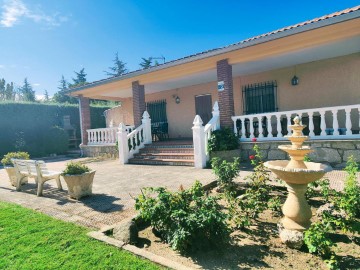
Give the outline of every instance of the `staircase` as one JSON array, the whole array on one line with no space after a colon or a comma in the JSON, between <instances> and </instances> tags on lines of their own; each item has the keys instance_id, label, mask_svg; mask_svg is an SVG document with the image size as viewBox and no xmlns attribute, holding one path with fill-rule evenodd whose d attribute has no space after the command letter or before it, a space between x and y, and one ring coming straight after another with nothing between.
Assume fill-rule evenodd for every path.
<instances>
[{"instance_id":1,"label":"staircase","mask_svg":"<svg viewBox=\"0 0 360 270\"><path fill-rule=\"evenodd\" d=\"M192 141L165 141L163 142L155 142L151 144L145 145L145 148L140 149L140 153L134 154L133 158L129 159L130 164L156 165L161 165L184 166L194 166L194 150Z\"/></svg>"}]
</instances>

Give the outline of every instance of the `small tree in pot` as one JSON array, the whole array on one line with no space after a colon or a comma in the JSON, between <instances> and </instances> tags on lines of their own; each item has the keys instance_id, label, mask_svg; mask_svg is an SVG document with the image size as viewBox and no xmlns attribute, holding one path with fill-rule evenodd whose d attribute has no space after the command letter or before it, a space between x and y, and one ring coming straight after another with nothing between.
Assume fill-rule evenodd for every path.
<instances>
[{"instance_id":1,"label":"small tree in pot","mask_svg":"<svg viewBox=\"0 0 360 270\"><path fill-rule=\"evenodd\" d=\"M92 171L88 166L84 165L79 162L71 162L67 164L66 168L63 172L62 175L68 187L69 197L79 200L82 197L87 196L92 194L92 188L95 171Z\"/></svg>"},{"instance_id":2,"label":"small tree in pot","mask_svg":"<svg viewBox=\"0 0 360 270\"><path fill-rule=\"evenodd\" d=\"M30 159L30 155L26 152L10 152L6 154L1 161L9 177L10 182L12 186L16 186L16 174L13 162L12 163L11 159L23 159L27 160ZM21 184L25 184L28 183L28 178L26 177L25 176L22 180Z\"/></svg>"}]
</instances>

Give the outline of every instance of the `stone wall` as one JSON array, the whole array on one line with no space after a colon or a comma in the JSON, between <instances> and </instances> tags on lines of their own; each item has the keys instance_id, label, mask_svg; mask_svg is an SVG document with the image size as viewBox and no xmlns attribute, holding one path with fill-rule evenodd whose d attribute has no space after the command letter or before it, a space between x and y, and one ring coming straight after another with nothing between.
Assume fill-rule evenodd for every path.
<instances>
[{"instance_id":1,"label":"stone wall","mask_svg":"<svg viewBox=\"0 0 360 270\"><path fill-rule=\"evenodd\" d=\"M119 155L118 149L115 145L113 146L95 146L83 145L85 146L80 146L81 149L84 157L101 157L114 158L118 158L118 153Z\"/></svg>"},{"instance_id":2,"label":"stone wall","mask_svg":"<svg viewBox=\"0 0 360 270\"><path fill-rule=\"evenodd\" d=\"M327 163L335 167L344 167L349 156L353 155L356 160L360 163L360 140L318 140L314 141L308 141L303 144L312 147L315 151L308 155L311 161L318 162ZM257 142L264 160L289 159L289 158L285 152L278 149L278 145L290 144L290 141L274 141L270 142ZM252 149L254 144L253 142L240 142L241 155L241 161L249 161L249 156L255 153Z\"/></svg>"}]
</instances>

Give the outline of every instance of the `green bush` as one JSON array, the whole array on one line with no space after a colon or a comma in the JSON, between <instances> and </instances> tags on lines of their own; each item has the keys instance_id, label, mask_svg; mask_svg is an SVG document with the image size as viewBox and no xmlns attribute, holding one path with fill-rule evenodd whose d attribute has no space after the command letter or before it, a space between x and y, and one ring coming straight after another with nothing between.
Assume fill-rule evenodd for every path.
<instances>
[{"instance_id":1,"label":"green bush","mask_svg":"<svg viewBox=\"0 0 360 270\"><path fill-rule=\"evenodd\" d=\"M64 129L57 126L55 126L51 128L45 133L44 140L44 151L48 154L54 154L52 153L59 154L65 153L68 149L68 135L66 131Z\"/></svg>"},{"instance_id":2,"label":"green bush","mask_svg":"<svg viewBox=\"0 0 360 270\"><path fill-rule=\"evenodd\" d=\"M67 164L65 169L62 174L63 175L78 175L89 172L92 170L87 166L86 165L79 163L81 162L71 162Z\"/></svg>"},{"instance_id":3,"label":"green bush","mask_svg":"<svg viewBox=\"0 0 360 270\"><path fill-rule=\"evenodd\" d=\"M226 222L226 214L221 211L221 207L218 203L218 198L206 195L200 182L196 181L194 185L188 190L181 190L177 192L172 192L168 191L164 188L147 188L136 200L135 208L140 211L140 215L145 221L149 221L153 227L161 236L162 240L166 241L172 248L181 252L186 252L191 250L202 249L217 246L228 241L230 232Z\"/></svg>"},{"instance_id":4,"label":"green bush","mask_svg":"<svg viewBox=\"0 0 360 270\"><path fill-rule=\"evenodd\" d=\"M1 129L0 136L0 158L8 152L22 151L29 152L32 157L40 157L48 154L43 144L48 130L55 126L63 126L63 116L69 115L73 126L76 130L76 134L78 139L80 138L80 122L78 105L72 104L53 104L17 102L0 102L0 125ZM96 128L105 127L105 118L102 113L110 107L90 106L91 118L91 128Z\"/></svg>"},{"instance_id":5,"label":"green bush","mask_svg":"<svg viewBox=\"0 0 360 270\"><path fill-rule=\"evenodd\" d=\"M223 188L228 191L233 187L233 180L239 175L240 169L240 159L235 157L233 162L228 162L225 160L220 160L222 159L216 157L211 160L211 164L213 171L217 177L218 184L220 188Z\"/></svg>"},{"instance_id":6,"label":"green bush","mask_svg":"<svg viewBox=\"0 0 360 270\"><path fill-rule=\"evenodd\" d=\"M217 151L221 151L232 150L237 149L239 144L239 140L238 138L231 129L227 128L223 129L213 131L211 136L208 142L208 151L210 152Z\"/></svg>"},{"instance_id":7,"label":"green bush","mask_svg":"<svg viewBox=\"0 0 360 270\"><path fill-rule=\"evenodd\" d=\"M5 166L14 166L11 160L12 159L26 159L26 160L30 159L30 155L26 152L10 152L5 155L1 161L1 163Z\"/></svg>"}]
</instances>

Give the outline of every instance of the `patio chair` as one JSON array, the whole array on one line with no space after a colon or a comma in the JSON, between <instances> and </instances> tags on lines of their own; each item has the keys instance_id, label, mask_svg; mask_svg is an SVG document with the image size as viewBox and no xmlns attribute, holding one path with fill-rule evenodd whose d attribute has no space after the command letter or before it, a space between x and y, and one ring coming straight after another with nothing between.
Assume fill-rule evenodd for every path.
<instances>
[{"instance_id":1,"label":"patio chair","mask_svg":"<svg viewBox=\"0 0 360 270\"><path fill-rule=\"evenodd\" d=\"M49 171L46 166L46 163L43 161L36 161L37 177L37 186L38 184L37 191L37 196L42 196L43 188L43 186L45 182L50 180L55 179L59 190L62 190L62 187L60 179L61 173L62 172L54 171Z\"/></svg>"}]
</instances>

